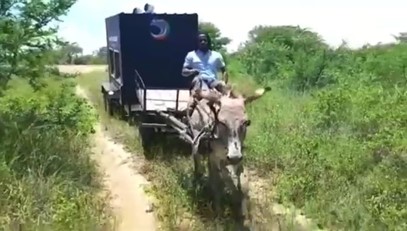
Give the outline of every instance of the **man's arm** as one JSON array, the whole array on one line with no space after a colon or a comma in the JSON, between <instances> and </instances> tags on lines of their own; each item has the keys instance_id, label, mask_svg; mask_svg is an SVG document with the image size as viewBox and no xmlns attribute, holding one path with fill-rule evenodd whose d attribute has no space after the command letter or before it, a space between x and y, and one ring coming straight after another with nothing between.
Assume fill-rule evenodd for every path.
<instances>
[{"instance_id":1,"label":"man's arm","mask_svg":"<svg viewBox=\"0 0 407 231\"><path fill-rule=\"evenodd\" d=\"M226 65L223 58L222 54L219 53L219 58L218 60L219 68L222 74L222 80L226 83L228 83L228 73L226 69Z\"/></svg>"},{"instance_id":2,"label":"man's arm","mask_svg":"<svg viewBox=\"0 0 407 231\"><path fill-rule=\"evenodd\" d=\"M193 69L192 66L192 58L190 54L191 53L188 53L185 58L185 60L183 66L182 72L182 76L186 77L190 77L195 75L195 76L199 73L198 71Z\"/></svg>"}]
</instances>

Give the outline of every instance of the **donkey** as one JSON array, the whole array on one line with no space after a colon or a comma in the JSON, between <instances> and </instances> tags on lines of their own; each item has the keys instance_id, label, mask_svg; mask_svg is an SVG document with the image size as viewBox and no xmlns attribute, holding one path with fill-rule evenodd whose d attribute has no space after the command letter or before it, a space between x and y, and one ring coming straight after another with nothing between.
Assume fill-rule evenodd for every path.
<instances>
[{"instance_id":1,"label":"donkey","mask_svg":"<svg viewBox=\"0 0 407 231\"><path fill-rule=\"evenodd\" d=\"M246 97L238 94L230 87L227 93L220 93L214 90L196 90L194 96L197 100L196 105L189 118L189 123L193 132L196 137L205 132L210 134L210 139L208 140L209 148L208 160L207 165L210 185L214 202L213 205L217 216L221 211L221 199L224 193L225 188L229 189L232 193L232 199L234 206L235 218L243 222L251 219L249 212L248 180L243 168L243 145L246 135L247 127L251 125L246 113L245 106L263 96L271 88L266 88L258 89L252 96ZM192 153L194 164L195 178L203 175L202 156L196 149L199 144L199 140Z\"/></svg>"}]
</instances>

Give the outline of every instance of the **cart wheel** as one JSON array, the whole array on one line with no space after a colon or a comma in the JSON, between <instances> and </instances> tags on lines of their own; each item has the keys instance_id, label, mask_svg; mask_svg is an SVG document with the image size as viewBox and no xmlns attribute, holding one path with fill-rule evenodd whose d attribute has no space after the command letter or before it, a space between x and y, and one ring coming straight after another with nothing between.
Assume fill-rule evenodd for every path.
<instances>
[{"instance_id":1,"label":"cart wheel","mask_svg":"<svg viewBox=\"0 0 407 231\"><path fill-rule=\"evenodd\" d=\"M128 126L132 126L136 125L135 119L133 115L130 113L130 115L128 115L126 119L128 124L130 125Z\"/></svg>"},{"instance_id":2,"label":"cart wheel","mask_svg":"<svg viewBox=\"0 0 407 231\"><path fill-rule=\"evenodd\" d=\"M152 159L154 155L153 148L156 143L155 141L156 133L153 128L144 128L140 126L139 129L139 133L141 138L141 142L144 154L147 159Z\"/></svg>"},{"instance_id":3,"label":"cart wheel","mask_svg":"<svg viewBox=\"0 0 407 231\"><path fill-rule=\"evenodd\" d=\"M103 100L105 112L107 112L108 108L108 104L106 95L107 94L103 93Z\"/></svg>"},{"instance_id":4,"label":"cart wheel","mask_svg":"<svg viewBox=\"0 0 407 231\"><path fill-rule=\"evenodd\" d=\"M104 106L106 113L107 111L109 115L112 116L113 116L114 112L113 111L112 103L108 98L106 94L104 94Z\"/></svg>"}]
</instances>

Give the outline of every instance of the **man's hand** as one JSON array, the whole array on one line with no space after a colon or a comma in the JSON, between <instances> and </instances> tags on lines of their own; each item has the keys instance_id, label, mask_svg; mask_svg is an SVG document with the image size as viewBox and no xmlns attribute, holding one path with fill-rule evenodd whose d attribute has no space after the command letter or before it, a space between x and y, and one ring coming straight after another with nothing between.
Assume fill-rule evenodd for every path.
<instances>
[{"instance_id":1,"label":"man's hand","mask_svg":"<svg viewBox=\"0 0 407 231\"><path fill-rule=\"evenodd\" d=\"M192 69L184 68L182 72L182 75L185 77L194 77L200 74L200 72L198 70L194 69Z\"/></svg>"},{"instance_id":2,"label":"man's hand","mask_svg":"<svg viewBox=\"0 0 407 231\"><path fill-rule=\"evenodd\" d=\"M192 77L198 76L200 73L201 72L195 69L191 70L192 75L191 73Z\"/></svg>"},{"instance_id":3,"label":"man's hand","mask_svg":"<svg viewBox=\"0 0 407 231\"><path fill-rule=\"evenodd\" d=\"M227 85L228 81L228 73L226 69L226 67L222 67L221 69L222 75L222 79Z\"/></svg>"},{"instance_id":4,"label":"man's hand","mask_svg":"<svg viewBox=\"0 0 407 231\"><path fill-rule=\"evenodd\" d=\"M223 80L227 85L228 81L228 77L229 79L228 72L224 72L223 75Z\"/></svg>"}]
</instances>

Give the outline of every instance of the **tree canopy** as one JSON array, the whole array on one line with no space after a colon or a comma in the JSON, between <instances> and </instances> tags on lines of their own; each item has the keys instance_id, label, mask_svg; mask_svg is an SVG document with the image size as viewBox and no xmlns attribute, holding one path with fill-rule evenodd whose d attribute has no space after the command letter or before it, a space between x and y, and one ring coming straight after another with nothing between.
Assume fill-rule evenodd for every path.
<instances>
[{"instance_id":1,"label":"tree canopy","mask_svg":"<svg viewBox=\"0 0 407 231\"><path fill-rule=\"evenodd\" d=\"M212 23L208 22L203 22L199 23L199 29L200 31L208 33L212 40L212 49L215 50L219 51L223 51L225 50L227 45L231 42L231 39L226 37L224 37L221 35L221 31Z\"/></svg>"},{"instance_id":2,"label":"tree canopy","mask_svg":"<svg viewBox=\"0 0 407 231\"><path fill-rule=\"evenodd\" d=\"M54 24L59 21L60 17L66 14L71 6L77 1L75 0L51 0L47 1L37 0L2 0L0 4L0 90L6 88L8 83L13 76L18 76L28 78L33 86L38 86L36 79L44 75L47 71L47 66L51 61L53 48L62 41L56 36L57 28Z\"/></svg>"}]
</instances>

